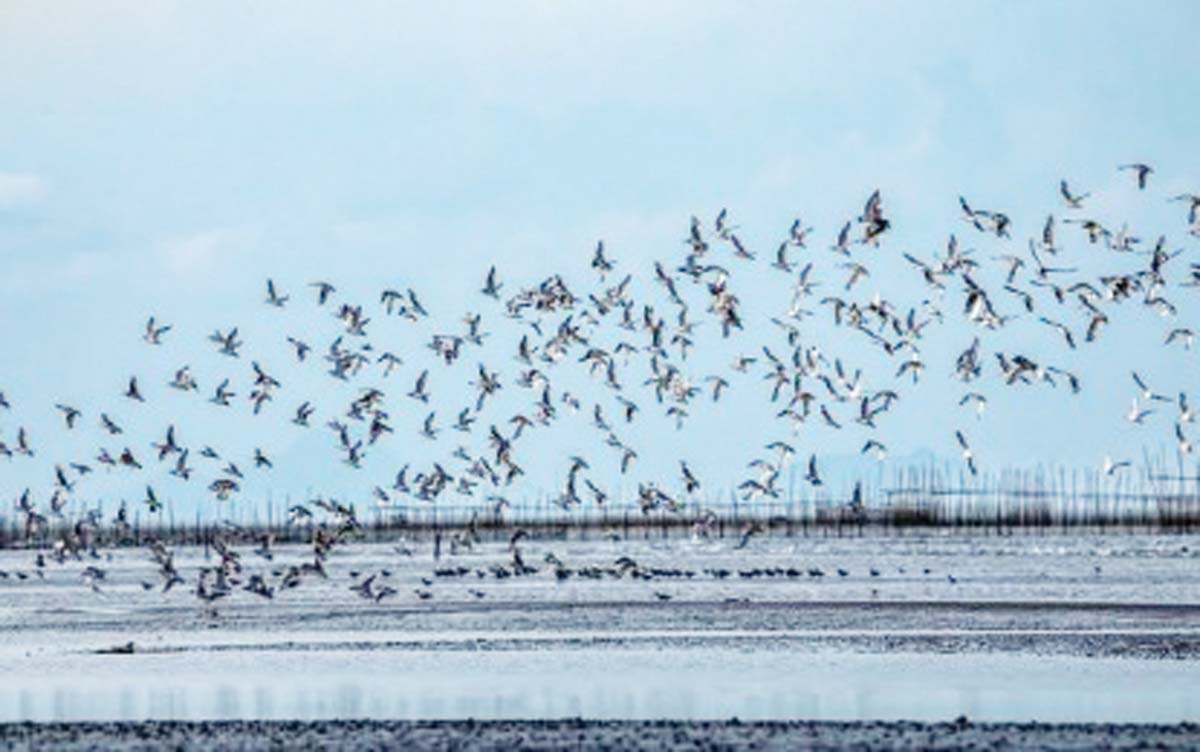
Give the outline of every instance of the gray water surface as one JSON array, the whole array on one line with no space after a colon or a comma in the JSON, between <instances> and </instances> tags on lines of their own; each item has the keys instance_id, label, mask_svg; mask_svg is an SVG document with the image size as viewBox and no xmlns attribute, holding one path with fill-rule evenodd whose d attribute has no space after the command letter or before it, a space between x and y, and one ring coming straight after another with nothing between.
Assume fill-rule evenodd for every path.
<instances>
[{"instance_id":1,"label":"gray water surface","mask_svg":"<svg viewBox=\"0 0 1200 752\"><path fill-rule=\"evenodd\" d=\"M895 719L940 720L962 715L990 721L1200 721L1200 674L1192 661L994 654L874 654L721 646L677 647L653 646L499 650L249 650L60 658L0 675L0 720L275 719L374 718L378 719L555 718L579 716L596 719Z\"/></svg>"},{"instance_id":2,"label":"gray water surface","mask_svg":"<svg viewBox=\"0 0 1200 752\"><path fill-rule=\"evenodd\" d=\"M742 551L723 545L530 542L529 562L552 552L573 567L611 565L616 555L630 554L642 565L694 569L694 578L558 580L545 564L535 575L501 581L474 574L512 555L501 545L434 562L425 548L403 557L388 545L349 545L337 549L328 562L329 578L313 578L269 601L239 590L214 605L198 601L190 584L166 592L140 584L156 574L143 551L119 551L102 563L109 573L98 593L81 582L82 561L51 565L39 576L0 582L0 720L593 718L598 719L873 719L1029 721L1200 722L1200 542L1192 537L1066 537L1040 539L900 538L864 541L754 541ZM385 569L398 594L380 603L363 599L351 589L356 579ZM739 569L819 566L826 576L740 577ZM245 556L246 572L263 572L308 555L301 547L279 550L273 563ZM199 566L213 565L200 549L180 549L175 558L189 582ZM470 567L471 575L423 584L437 566ZM7 570L31 569L29 552L2 552L0 563ZM138 647L130 656L95 653L130 640ZM735 572L722 580L705 573L717 566Z\"/></svg>"}]
</instances>

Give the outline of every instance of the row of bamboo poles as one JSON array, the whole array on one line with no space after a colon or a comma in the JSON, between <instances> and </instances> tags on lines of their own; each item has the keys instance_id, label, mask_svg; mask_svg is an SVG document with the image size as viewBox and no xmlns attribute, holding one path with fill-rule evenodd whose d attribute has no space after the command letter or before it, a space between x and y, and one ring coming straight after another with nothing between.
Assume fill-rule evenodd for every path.
<instances>
[{"instance_id":1,"label":"row of bamboo poles","mask_svg":"<svg viewBox=\"0 0 1200 752\"><path fill-rule=\"evenodd\" d=\"M614 537L741 536L748 528L769 535L802 536L891 535L914 531L958 530L1001 535L1063 531L1119 533L1200 531L1200 465L1187 472L1183 463L1161 456L1145 458L1142 472L1124 471L1110 475L1104 472L1043 466L970 476L961 467L948 464L900 468L861 481L861 508L851 504L851 491L835 493L808 486L793 467L781 498L745 499L731 488L723 498L691 498L678 510L657 509L645 511L630 501L563 509L548 493L501 510L484 503L419 502L383 507L367 503L356 505L363 541L420 540L441 532L472 527L483 540L506 540L517 527L534 536L585 539L602 536ZM242 501L219 508L219 514L199 512L183 520L170 507L155 515L131 510L128 525L120 528L102 522L90 533L96 545L135 544L154 537L174 544L202 544L218 534L254 537L271 534L278 543L309 541L309 525L295 524L287 514L294 501L268 498L257 504ZM75 528L77 509L34 536L27 536L19 514L0 515L0 547L46 546ZM100 520L109 520L105 507L102 501L95 506ZM319 511L312 524L322 524Z\"/></svg>"}]
</instances>

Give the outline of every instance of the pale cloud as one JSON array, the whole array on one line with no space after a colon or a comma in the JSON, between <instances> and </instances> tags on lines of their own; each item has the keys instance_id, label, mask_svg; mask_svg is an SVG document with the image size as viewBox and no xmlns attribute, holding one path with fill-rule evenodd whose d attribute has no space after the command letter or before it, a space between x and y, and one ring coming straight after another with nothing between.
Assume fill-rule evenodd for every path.
<instances>
[{"instance_id":1,"label":"pale cloud","mask_svg":"<svg viewBox=\"0 0 1200 752\"><path fill-rule=\"evenodd\" d=\"M43 200L48 194L48 183L38 175L0 172L0 209L13 208L34 204Z\"/></svg>"},{"instance_id":2,"label":"pale cloud","mask_svg":"<svg viewBox=\"0 0 1200 752\"><path fill-rule=\"evenodd\" d=\"M37 260L27 260L15 264L0 276L0 292L6 295L47 296L51 297L68 289L78 289L101 282L104 274L120 265L114 265L114 257L110 254L93 251L86 251L71 254L59 261L48 263Z\"/></svg>"},{"instance_id":3,"label":"pale cloud","mask_svg":"<svg viewBox=\"0 0 1200 752\"><path fill-rule=\"evenodd\" d=\"M256 245L258 238L257 232L246 229L213 229L167 240L161 246L161 255L166 271L172 275L193 277L208 275L239 255L244 253Z\"/></svg>"},{"instance_id":4,"label":"pale cloud","mask_svg":"<svg viewBox=\"0 0 1200 752\"><path fill-rule=\"evenodd\" d=\"M67 260L61 270L61 275L64 279L74 282L88 282L94 280L107 269L111 267L111 255L102 253L89 251L76 254Z\"/></svg>"}]
</instances>

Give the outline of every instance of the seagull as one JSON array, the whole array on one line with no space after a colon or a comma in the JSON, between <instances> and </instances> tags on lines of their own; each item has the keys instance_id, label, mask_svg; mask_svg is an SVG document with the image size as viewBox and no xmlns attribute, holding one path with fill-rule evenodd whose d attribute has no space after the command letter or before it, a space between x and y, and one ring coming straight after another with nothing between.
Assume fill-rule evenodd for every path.
<instances>
[{"instance_id":1,"label":"seagull","mask_svg":"<svg viewBox=\"0 0 1200 752\"><path fill-rule=\"evenodd\" d=\"M1068 207L1072 209L1078 209L1082 208L1082 201L1089 197L1091 193L1086 193L1078 195L1074 195L1069 191L1067 180L1061 180L1059 189L1062 196Z\"/></svg>"},{"instance_id":2,"label":"seagull","mask_svg":"<svg viewBox=\"0 0 1200 752\"><path fill-rule=\"evenodd\" d=\"M789 229L789 241L794 245L802 248L806 248L806 242L808 234L812 232L813 227L805 225L800 218L796 218L793 222Z\"/></svg>"},{"instance_id":3,"label":"seagull","mask_svg":"<svg viewBox=\"0 0 1200 752\"><path fill-rule=\"evenodd\" d=\"M422 430L420 432L421 435L431 440L436 439L438 430L434 425L434 419L437 412L433 411L426 416L423 422Z\"/></svg>"},{"instance_id":4,"label":"seagull","mask_svg":"<svg viewBox=\"0 0 1200 752\"><path fill-rule=\"evenodd\" d=\"M255 373L255 385L265 388L277 387L281 386L280 382L268 374L264 370L257 361L252 361L251 365Z\"/></svg>"},{"instance_id":5,"label":"seagull","mask_svg":"<svg viewBox=\"0 0 1200 752\"><path fill-rule=\"evenodd\" d=\"M737 225L729 225L727 221L728 217L728 212L726 208L722 207L716 217L714 223L714 230L721 239L726 240L730 237L732 230L737 229Z\"/></svg>"},{"instance_id":6,"label":"seagull","mask_svg":"<svg viewBox=\"0 0 1200 752\"><path fill-rule=\"evenodd\" d=\"M312 518L312 512L305 506L298 504L291 506L288 510L288 514L289 524L296 525L308 524Z\"/></svg>"},{"instance_id":7,"label":"seagull","mask_svg":"<svg viewBox=\"0 0 1200 752\"><path fill-rule=\"evenodd\" d=\"M962 456L972 476L978 475L973 453L961 431L955 430L955 437L962 451Z\"/></svg>"},{"instance_id":8,"label":"seagull","mask_svg":"<svg viewBox=\"0 0 1200 752\"><path fill-rule=\"evenodd\" d=\"M76 408L59 403L54 406L62 413L68 430L74 429L75 426L82 413Z\"/></svg>"},{"instance_id":9,"label":"seagull","mask_svg":"<svg viewBox=\"0 0 1200 752\"><path fill-rule=\"evenodd\" d=\"M231 406L231 398L235 397L236 393L228 391L229 380L227 377L219 384L209 402L221 406Z\"/></svg>"},{"instance_id":10,"label":"seagull","mask_svg":"<svg viewBox=\"0 0 1200 752\"><path fill-rule=\"evenodd\" d=\"M238 349L242 346L243 342L237 339L238 331L238 327L233 327L227 334L223 334L218 330L208 337L210 341L220 345L219 353L231 357L239 357Z\"/></svg>"},{"instance_id":11,"label":"seagull","mask_svg":"<svg viewBox=\"0 0 1200 752\"><path fill-rule=\"evenodd\" d=\"M464 407L458 414L455 425L453 427L454 429L465 433L470 433L472 424L478 420L470 415L471 411L469 407Z\"/></svg>"},{"instance_id":12,"label":"seagull","mask_svg":"<svg viewBox=\"0 0 1200 752\"><path fill-rule=\"evenodd\" d=\"M849 234L851 227L851 222L847 221L843 226L839 232L835 244L829 249L847 256L850 256L849 243Z\"/></svg>"},{"instance_id":13,"label":"seagull","mask_svg":"<svg viewBox=\"0 0 1200 752\"><path fill-rule=\"evenodd\" d=\"M315 410L308 401L304 401L297 409L292 421L296 425L304 427L309 427L309 419Z\"/></svg>"},{"instance_id":14,"label":"seagull","mask_svg":"<svg viewBox=\"0 0 1200 752\"><path fill-rule=\"evenodd\" d=\"M168 384L173 388L183 391L193 391L198 390L198 385L195 379L192 375L189 366L186 365L176 371L173 380Z\"/></svg>"},{"instance_id":15,"label":"seagull","mask_svg":"<svg viewBox=\"0 0 1200 752\"><path fill-rule=\"evenodd\" d=\"M1028 245L1029 252L1031 257L1034 262L1037 279L1034 284L1047 281L1050 274L1058 274L1073 273L1078 270L1075 268L1051 267L1044 265L1031 238Z\"/></svg>"},{"instance_id":16,"label":"seagull","mask_svg":"<svg viewBox=\"0 0 1200 752\"><path fill-rule=\"evenodd\" d=\"M789 245L788 241L780 244L776 252L775 259L771 266L786 273L790 273L794 268L794 263L788 261L787 256Z\"/></svg>"},{"instance_id":17,"label":"seagull","mask_svg":"<svg viewBox=\"0 0 1200 752\"><path fill-rule=\"evenodd\" d=\"M153 488L149 485L147 485L145 503L151 513L155 513L161 510L162 506L155 493Z\"/></svg>"},{"instance_id":18,"label":"seagull","mask_svg":"<svg viewBox=\"0 0 1200 752\"><path fill-rule=\"evenodd\" d=\"M1065 325L1059 322L1044 317L1039 317L1039 321L1057 330L1063 337L1066 343L1071 350L1076 348L1075 340L1069 328Z\"/></svg>"},{"instance_id":19,"label":"seagull","mask_svg":"<svg viewBox=\"0 0 1200 752\"><path fill-rule=\"evenodd\" d=\"M689 467L686 462L681 460L680 463L681 471L686 491L689 495L700 489L700 483L696 478Z\"/></svg>"},{"instance_id":20,"label":"seagull","mask_svg":"<svg viewBox=\"0 0 1200 752\"><path fill-rule=\"evenodd\" d=\"M1132 402L1131 408L1126 417L1129 422L1141 425L1145 418L1154 413L1154 410L1141 408L1137 397L1135 397Z\"/></svg>"},{"instance_id":21,"label":"seagull","mask_svg":"<svg viewBox=\"0 0 1200 752\"><path fill-rule=\"evenodd\" d=\"M973 404L978 418L981 418L987 406L987 398L983 395L977 392L969 392L962 397L959 402L959 406L964 406L969 404Z\"/></svg>"},{"instance_id":22,"label":"seagull","mask_svg":"<svg viewBox=\"0 0 1200 752\"><path fill-rule=\"evenodd\" d=\"M744 524L740 533L739 542L735 545L735 549L742 549L746 547L753 535L764 533L764 529L761 523L755 521L751 521Z\"/></svg>"},{"instance_id":23,"label":"seagull","mask_svg":"<svg viewBox=\"0 0 1200 752\"><path fill-rule=\"evenodd\" d=\"M141 470L143 466L139 463L128 447L126 447L119 456L118 461L123 466Z\"/></svg>"},{"instance_id":24,"label":"seagull","mask_svg":"<svg viewBox=\"0 0 1200 752\"><path fill-rule=\"evenodd\" d=\"M1185 350L1190 350L1194 344L1196 336L1194 331L1190 328L1175 328L1169 332L1164 343L1165 345L1169 345L1178 339L1182 342Z\"/></svg>"},{"instance_id":25,"label":"seagull","mask_svg":"<svg viewBox=\"0 0 1200 752\"><path fill-rule=\"evenodd\" d=\"M228 500L231 494L239 490L239 486L237 482L228 478L220 478L213 481L209 487L209 491L214 493L217 499L222 501Z\"/></svg>"},{"instance_id":26,"label":"seagull","mask_svg":"<svg viewBox=\"0 0 1200 752\"><path fill-rule=\"evenodd\" d=\"M390 376L391 372L403 364L403 360L393 353L389 351L381 354L376 362L384 364L383 378Z\"/></svg>"},{"instance_id":27,"label":"seagull","mask_svg":"<svg viewBox=\"0 0 1200 752\"><path fill-rule=\"evenodd\" d=\"M887 449L885 445L874 439L869 439L860 450L860 454L865 454L869 452L873 452L877 460L882 461L887 458Z\"/></svg>"},{"instance_id":28,"label":"seagull","mask_svg":"<svg viewBox=\"0 0 1200 752\"><path fill-rule=\"evenodd\" d=\"M1178 443L1178 451L1182 454L1189 454L1193 451L1193 446L1183 433L1182 426L1180 423L1175 423L1175 433Z\"/></svg>"},{"instance_id":29,"label":"seagull","mask_svg":"<svg viewBox=\"0 0 1200 752\"><path fill-rule=\"evenodd\" d=\"M1131 467L1132 463L1129 461L1114 462L1110 456L1105 456L1102 470L1106 476L1113 476L1117 471Z\"/></svg>"},{"instance_id":30,"label":"seagull","mask_svg":"<svg viewBox=\"0 0 1200 752\"><path fill-rule=\"evenodd\" d=\"M1168 402L1172 401L1168 397L1152 392L1135 370L1132 374L1133 380L1140 391L1141 400L1150 401L1155 401Z\"/></svg>"},{"instance_id":31,"label":"seagull","mask_svg":"<svg viewBox=\"0 0 1200 752\"><path fill-rule=\"evenodd\" d=\"M169 472L173 475L187 481L190 477L192 470L187 464L189 450L184 449L180 454L176 461L175 467Z\"/></svg>"},{"instance_id":32,"label":"seagull","mask_svg":"<svg viewBox=\"0 0 1200 752\"><path fill-rule=\"evenodd\" d=\"M1097 221L1093 219L1074 219L1068 218L1063 220L1066 223L1079 224L1087 234L1090 243L1095 244L1099 239L1111 237L1111 231L1107 229Z\"/></svg>"},{"instance_id":33,"label":"seagull","mask_svg":"<svg viewBox=\"0 0 1200 752\"><path fill-rule=\"evenodd\" d=\"M747 260L754 260L757 255L748 250L744 245L740 238L735 234L730 234L729 241L734 246L734 255L739 258Z\"/></svg>"},{"instance_id":34,"label":"seagull","mask_svg":"<svg viewBox=\"0 0 1200 752\"><path fill-rule=\"evenodd\" d=\"M869 270L864 266L857 263L848 262L839 265L850 270L850 275L845 285L845 290L848 291L863 277L869 276Z\"/></svg>"},{"instance_id":35,"label":"seagull","mask_svg":"<svg viewBox=\"0 0 1200 752\"><path fill-rule=\"evenodd\" d=\"M289 335L286 339L295 349L297 360L302 363L311 349L311 347L304 342L290 336Z\"/></svg>"},{"instance_id":36,"label":"seagull","mask_svg":"<svg viewBox=\"0 0 1200 752\"><path fill-rule=\"evenodd\" d=\"M792 460L796 453L796 449L791 445L783 441L776 440L766 445L765 449L779 453L779 458L777 464L780 468L791 464Z\"/></svg>"},{"instance_id":37,"label":"seagull","mask_svg":"<svg viewBox=\"0 0 1200 752\"><path fill-rule=\"evenodd\" d=\"M1153 168L1148 165L1141 163L1132 163L1117 166L1119 170L1135 170L1137 183L1139 190L1145 190L1147 179L1150 174L1154 172Z\"/></svg>"},{"instance_id":38,"label":"seagull","mask_svg":"<svg viewBox=\"0 0 1200 752\"><path fill-rule=\"evenodd\" d=\"M891 227L890 221L882 216L881 192L877 188L868 199L864 207L863 214L857 218L858 222L865 225L863 239L859 242L878 245L878 237Z\"/></svg>"},{"instance_id":39,"label":"seagull","mask_svg":"<svg viewBox=\"0 0 1200 752\"><path fill-rule=\"evenodd\" d=\"M166 457L171 454L180 451L180 447L176 444L174 429L174 425L169 425L163 443L151 444L152 447L158 450L158 458L160 462Z\"/></svg>"},{"instance_id":40,"label":"seagull","mask_svg":"<svg viewBox=\"0 0 1200 752\"><path fill-rule=\"evenodd\" d=\"M481 291L484 295L499 300L499 292L503 285L502 283L498 283L496 276L496 268L493 264L490 268L486 278L484 287Z\"/></svg>"},{"instance_id":41,"label":"seagull","mask_svg":"<svg viewBox=\"0 0 1200 752\"><path fill-rule=\"evenodd\" d=\"M718 376L708 376L705 380L713 384L712 398L713 402L717 402L720 398L722 390L728 388L729 382L723 378Z\"/></svg>"},{"instance_id":42,"label":"seagull","mask_svg":"<svg viewBox=\"0 0 1200 752\"><path fill-rule=\"evenodd\" d=\"M1182 423L1191 423L1195 421L1196 413L1190 405L1184 392L1180 392L1178 398L1178 404L1180 412L1179 421Z\"/></svg>"},{"instance_id":43,"label":"seagull","mask_svg":"<svg viewBox=\"0 0 1200 752\"><path fill-rule=\"evenodd\" d=\"M1106 314L1097 310L1093 314L1088 326L1085 338L1086 342L1091 342L1095 341L1103 327L1108 324L1108 318Z\"/></svg>"},{"instance_id":44,"label":"seagull","mask_svg":"<svg viewBox=\"0 0 1200 752\"><path fill-rule=\"evenodd\" d=\"M1031 294L1025 291L1010 285L1005 285L1003 289L1017 297L1021 300L1026 312L1030 313L1034 313L1034 300Z\"/></svg>"},{"instance_id":45,"label":"seagull","mask_svg":"<svg viewBox=\"0 0 1200 752\"><path fill-rule=\"evenodd\" d=\"M627 474L629 468L632 463L638 457L638 453L628 447L624 448L620 466L620 471L622 475Z\"/></svg>"},{"instance_id":46,"label":"seagull","mask_svg":"<svg viewBox=\"0 0 1200 752\"><path fill-rule=\"evenodd\" d=\"M1054 238L1055 219L1053 214L1049 214L1043 226L1042 237L1041 242L1043 249L1052 254L1057 254L1057 249Z\"/></svg>"},{"instance_id":47,"label":"seagull","mask_svg":"<svg viewBox=\"0 0 1200 752\"><path fill-rule=\"evenodd\" d=\"M815 453L810 455L810 458L808 462L807 469L804 479L814 487L822 485L823 482L819 475L816 461L816 457Z\"/></svg>"},{"instance_id":48,"label":"seagull","mask_svg":"<svg viewBox=\"0 0 1200 752\"><path fill-rule=\"evenodd\" d=\"M151 316L147 321L143 338L148 343L152 345L161 345L161 336L172 328L170 325L157 325L155 317Z\"/></svg>"},{"instance_id":49,"label":"seagull","mask_svg":"<svg viewBox=\"0 0 1200 752\"><path fill-rule=\"evenodd\" d=\"M265 301L267 304L275 307L282 308L290 297L286 295L281 296L278 294L273 280L268 278L267 283L267 297Z\"/></svg>"},{"instance_id":50,"label":"seagull","mask_svg":"<svg viewBox=\"0 0 1200 752\"><path fill-rule=\"evenodd\" d=\"M1199 217L1200 219L1200 194L1184 193L1175 196L1168 200L1171 202L1184 202L1189 204L1189 209L1187 221L1189 225L1196 225Z\"/></svg>"},{"instance_id":51,"label":"seagull","mask_svg":"<svg viewBox=\"0 0 1200 752\"><path fill-rule=\"evenodd\" d=\"M418 377L415 383L413 390L409 392L407 396L414 398L424 403L428 403L430 394L426 391L426 384L429 372L426 368Z\"/></svg>"},{"instance_id":52,"label":"seagull","mask_svg":"<svg viewBox=\"0 0 1200 752\"><path fill-rule=\"evenodd\" d=\"M1008 269L1005 282L1006 288L1012 285L1019 270L1025 266L1024 259L1018 256L1010 254L1003 254L1005 255L995 256L994 260L1006 262Z\"/></svg>"},{"instance_id":53,"label":"seagull","mask_svg":"<svg viewBox=\"0 0 1200 752\"><path fill-rule=\"evenodd\" d=\"M316 289L318 296L318 305L323 306L327 301L330 295L337 290L331 283L321 281L309 283L309 286Z\"/></svg>"},{"instance_id":54,"label":"seagull","mask_svg":"<svg viewBox=\"0 0 1200 752\"><path fill-rule=\"evenodd\" d=\"M1073 394L1078 394L1081 389L1081 383L1078 377L1073 373L1057 367L1049 366L1045 369L1048 374L1052 374L1066 378L1070 389ZM1053 381L1044 375L1043 378L1053 384Z\"/></svg>"},{"instance_id":55,"label":"seagull","mask_svg":"<svg viewBox=\"0 0 1200 752\"><path fill-rule=\"evenodd\" d=\"M73 490L74 485L68 481L65 471L60 465L55 465L55 471L56 485L61 489L69 493Z\"/></svg>"},{"instance_id":56,"label":"seagull","mask_svg":"<svg viewBox=\"0 0 1200 752\"><path fill-rule=\"evenodd\" d=\"M604 244L603 240L599 240L597 244L591 263L591 267L599 273L602 280L608 272L613 270L614 266L613 262L606 258Z\"/></svg>"},{"instance_id":57,"label":"seagull","mask_svg":"<svg viewBox=\"0 0 1200 752\"><path fill-rule=\"evenodd\" d=\"M135 376L130 378L128 386L124 396L139 402L143 402L145 401L138 388L137 377Z\"/></svg>"},{"instance_id":58,"label":"seagull","mask_svg":"<svg viewBox=\"0 0 1200 752\"><path fill-rule=\"evenodd\" d=\"M410 288L407 289L408 305L409 309L413 314L426 317L429 315L418 299L416 293Z\"/></svg>"},{"instance_id":59,"label":"seagull","mask_svg":"<svg viewBox=\"0 0 1200 752\"><path fill-rule=\"evenodd\" d=\"M81 573L81 578L86 586L88 586L93 592L98 593L102 592L99 586L99 582L104 580L106 575L106 571L94 566L88 566ZM128 644L132 646L133 642Z\"/></svg>"}]
</instances>

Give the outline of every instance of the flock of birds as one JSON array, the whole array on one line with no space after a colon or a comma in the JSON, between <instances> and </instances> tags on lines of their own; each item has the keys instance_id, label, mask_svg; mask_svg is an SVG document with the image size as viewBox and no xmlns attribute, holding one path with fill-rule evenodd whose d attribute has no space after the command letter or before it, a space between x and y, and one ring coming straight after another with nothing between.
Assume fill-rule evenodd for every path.
<instances>
[{"instance_id":1,"label":"flock of birds","mask_svg":"<svg viewBox=\"0 0 1200 752\"><path fill-rule=\"evenodd\" d=\"M327 343L286 335L296 368L319 368L354 392L340 404L289 393L289 375L250 353L238 326L209 334L208 344L233 365L249 362L247 380L194 373L188 364L176 369L168 387L181 398L207 401L213 410L240 410L282 418L299 430L325 431L340 461L373 479L364 484L378 506L481 498L500 519L525 475L522 437L576 414L584 416L623 475L637 475L639 425L652 410L680 429L709 402L719 402L749 374L760 374L772 411L790 435L768 442L736 489L745 501L779 497L781 472L799 462L806 484L823 485L821 457L798 449L794 435L813 428L862 431L862 453L883 460L889 450L878 427L909 386L924 378L926 337L950 316L961 316L975 331L950 368L963 387L959 405L978 416L986 409L985 383L1011 388L1044 384L1078 394L1084 388L1081 374L1023 353L984 350L989 334L1027 322L1053 330L1067 351L1096 342L1120 306L1144 306L1169 322L1161 335L1166 346L1192 348L1196 334L1176 321L1175 290L1200 287L1200 263L1183 266L1164 235L1151 240L1087 216L1089 193L1075 191L1065 180L1058 186L1065 216L1048 215L1039 236L1015 243L1010 216L959 197L965 232L990 238L1007 252L984 259L954 233L940 255L903 254L920 299L909 304L863 292L872 258L893 227L878 189L823 249L815 244L813 228L796 218L765 264L790 281L791 302L771 320L776 337L747 347L725 368L694 379L687 360L707 330L742 345L749 337L735 283L738 266L761 264L723 208L710 224L691 218L679 262L655 262L649 283L641 287L599 241L591 256L594 287L574 290L558 273L519 290L493 266L483 276L475 298L495 317L512 321L511 370L492 367L472 355L493 335L482 313L468 312L456 331L430 335L431 365L408 366L420 353L386 350L371 331L376 317L432 322L420 295L412 289L383 289L375 306L341 298L333 282L313 281L303 297L267 281L264 304L275 310L310 305L333 313L340 331ZM56 462L42 504L31 487L20 491L14 505L26 540L53 538L53 555L62 560L91 552L102 525L128 536L131 522L125 501L109 521L94 509L67 521L66 510L98 469L127 474L149 512L159 512L170 498L155 487L159 465L184 484L195 475L217 503L239 495L248 473L272 471L275 461L262 446L247 457L186 441L185 427L169 424L150 446L126 439L121 414L141 409L147 398L136 373L101 407L57 403L64 432L81 432L94 425L103 442L94 455ZM354 502L321 497L289 508L291 523L311 527L312 561L279 571L272 585L256 574L244 587L263 596L323 572L331 547L354 536L359 524ZM1153 414L1168 414L1179 453L1194 452L1187 431L1196 414L1185 393L1163 394L1134 371L1128 422L1145 426ZM633 500L643 512L684 510L703 489L701 474L680 458L676 483L641 478ZM550 457L563 465L563 483L553 500L565 510L608 503L613 494L593 471L594 457ZM882 377L823 349L806 332L807 319L827 315L845 343L853 338L890 361L895 371ZM445 433L461 440L450 455L419 465L379 469L369 460L391 441L436 440ZM221 565L202 569L195 591L205 600L228 593L239 555L228 542L219 544ZM1079 228L1073 241L1126 260L1127 270L1089 275L1069 259L1066 228ZM472 364L467 384L441 392L459 403L448 416L436 409L433 386L462 359ZM0 435L0 460L21 461L39 452L27 425ZM172 325L150 316L142 333L146 348L158 350L178 336ZM166 590L183 581L165 543L149 542ZM1186 233L1200 238L1200 194L1171 196L1186 207ZM563 387L559 372L575 370L599 388L592 399ZM979 471L967 430L949 431L970 475ZM500 415L498 393L527 390L526 409ZM1128 164L1132 191L1146 190L1154 170L1145 164ZM844 506L850 515L865 513L862 487L857 485ZM355 585L374 599L389 594L376 576ZM1113 476L1131 467L1130 460L1105 458L1102 472ZM448 541L453 550L478 538L473 525ZM510 542L515 573L523 570L518 529ZM399 416L416 408L415 430L400 425ZM710 511L697 517L701 533L717 519ZM90 566L87 584L97 586L104 570ZM257 551L267 557L272 540L262 536ZM0 390L0 416L14 409ZM819 281L818 265L836 270Z\"/></svg>"}]
</instances>

